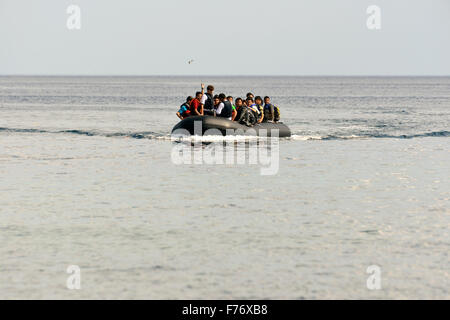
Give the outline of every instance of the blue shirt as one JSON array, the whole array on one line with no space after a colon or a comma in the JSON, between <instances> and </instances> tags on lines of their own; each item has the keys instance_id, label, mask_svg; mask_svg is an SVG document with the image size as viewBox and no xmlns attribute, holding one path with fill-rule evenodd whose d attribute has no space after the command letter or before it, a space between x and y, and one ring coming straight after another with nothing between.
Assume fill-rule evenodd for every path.
<instances>
[{"instance_id":1,"label":"blue shirt","mask_svg":"<svg viewBox=\"0 0 450 320\"><path fill-rule=\"evenodd\" d=\"M181 114L179 115L183 115L183 113L185 113L188 109L189 111L189 107L185 105L187 104L183 104L180 108L178 112Z\"/></svg>"}]
</instances>

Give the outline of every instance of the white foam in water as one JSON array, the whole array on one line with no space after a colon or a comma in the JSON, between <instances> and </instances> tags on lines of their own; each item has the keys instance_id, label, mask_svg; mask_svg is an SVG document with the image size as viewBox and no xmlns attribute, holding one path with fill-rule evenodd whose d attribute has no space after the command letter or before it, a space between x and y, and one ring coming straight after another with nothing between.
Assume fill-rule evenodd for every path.
<instances>
[{"instance_id":1,"label":"white foam in water","mask_svg":"<svg viewBox=\"0 0 450 320\"><path fill-rule=\"evenodd\" d=\"M180 141L203 142L209 142L234 141L238 142L245 141L266 140L269 138L265 137L252 136L232 135L227 136L215 135L208 135L202 136L194 135L190 136L184 135L178 136L176 135L172 137L172 141Z\"/></svg>"},{"instance_id":2,"label":"white foam in water","mask_svg":"<svg viewBox=\"0 0 450 320\"><path fill-rule=\"evenodd\" d=\"M302 141L315 140L321 140L324 138L320 136L311 136L297 135L293 135L289 138L292 140Z\"/></svg>"}]
</instances>

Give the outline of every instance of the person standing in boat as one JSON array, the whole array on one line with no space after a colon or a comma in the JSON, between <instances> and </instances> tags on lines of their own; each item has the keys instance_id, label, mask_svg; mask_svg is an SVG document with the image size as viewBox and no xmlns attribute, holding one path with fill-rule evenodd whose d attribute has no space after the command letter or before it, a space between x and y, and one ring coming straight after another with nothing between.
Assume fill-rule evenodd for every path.
<instances>
[{"instance_id":1,"label":"person standing in boat","mask_svg":"<svg viewBox=\"0 0 450 320\"><path fill-rule=\"evenodd\" d=\"M203 106L200 101L203 95L202 92L196 92L196 96L195 99L192 100L190 104L190 116L203 116L204 114Z\"/></svg>"},{"instance_id":2,"label":"person standing in boat","mask_svg":"<svg viewBox=\"0 0 450 320\"><path fill-rule=\"evenodd\" d=\"M206 93L204 93L200 101L203 106L204 114L214 116L215 114L214 109L213 96L214 90L214 86L208 84ZM204 90L204 84L201 84L202 92L203 94Z\"/></svg>"},{"instance_id":3,"label":"person standing in boat","mask_svg":"<svg viewBox=\"0 0 450 320\"><path fill-rule=\"evenodd\" d=\"M220 102L218 106L217 105L216 113L217 117L222 117L227 119L230 120L232 119L232 105L227 99L225 94L221 93L218 98L219 98Z\"/></svg>"}]
</instances>

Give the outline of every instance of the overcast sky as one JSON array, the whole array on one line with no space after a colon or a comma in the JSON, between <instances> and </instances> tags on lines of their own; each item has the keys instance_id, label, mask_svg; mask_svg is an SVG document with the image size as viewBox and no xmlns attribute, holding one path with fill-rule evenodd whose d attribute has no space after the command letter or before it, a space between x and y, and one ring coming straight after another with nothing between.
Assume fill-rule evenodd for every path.
<instances>
[{"instance_id":1,"label":"overcast sky","mask_svg":"<svg viewBox=\"0 0 450 320\"><path fill-rule=\"evenodd\" d=\"M364 75L450 75L450 0L209 0L0 0L0 74L101 75ZM369 5L378 5L381 10L381 30L369 30L365 24L369 15L365 12ZM69 15L65 12L72 3L81 8L81 30L69 30L66 25ZM187 63L189 59L195 59L191 65Z\"/></svg>"}]
</instances>

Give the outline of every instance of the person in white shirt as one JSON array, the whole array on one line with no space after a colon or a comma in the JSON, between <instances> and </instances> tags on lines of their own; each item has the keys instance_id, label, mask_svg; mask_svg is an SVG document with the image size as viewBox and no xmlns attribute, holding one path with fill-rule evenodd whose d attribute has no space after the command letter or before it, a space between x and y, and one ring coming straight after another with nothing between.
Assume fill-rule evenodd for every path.
<instances>
[{"instance_id":1,"label":"person in white shirt","mask_svg":"<svg viewBox=\"0 0 450 320\"><path fill-rule=\"evenodd\" d=\"M227 99L225 94L221 93L218 97L220 101L220 102L217 107L216 111L216 115L219 117L222 117L227 119L230 120L232 119L232 114L233 108L232 110L232 105Z\"/></svg>"}]
</instances>

